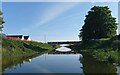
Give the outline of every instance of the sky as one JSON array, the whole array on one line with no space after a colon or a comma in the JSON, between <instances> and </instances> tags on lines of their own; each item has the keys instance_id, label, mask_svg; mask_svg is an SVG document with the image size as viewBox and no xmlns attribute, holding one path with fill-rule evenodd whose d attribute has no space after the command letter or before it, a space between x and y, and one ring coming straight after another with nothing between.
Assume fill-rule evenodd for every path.
<instances>
[{"instance_id":1,"label":"sky","mask_svg":"<svg viewBox=\"0 0 120 75\"><path fill-rule=\"evenodd\" d=\"M79 36L80 31L79 31L84 23L85 17L86 14L87 16L87 13L92 7L96 5L97 6L108 6L112 11L112 15L116 18L118 23L118 3L116 2L94 2L96 3L88 2L2 2L2 10L4 14L3 15L4 19L6 23L4 25L3 33L8 34L17 34L30 35L30 36L32 40L44 42L45 40L44 38L46 37L46 41L60 41L79 40L78 34Z\"/></svg>"},{"instance_id":2,"label":"sky","mask_svg":"<svg viewBox=\"0 0 120 75\"><path fill-rule=\"evenodd\" d=\"M118 2L120 0L0 0L3 2L29 2L27 1L32 2Z\"/></svg>"}]
</instances>

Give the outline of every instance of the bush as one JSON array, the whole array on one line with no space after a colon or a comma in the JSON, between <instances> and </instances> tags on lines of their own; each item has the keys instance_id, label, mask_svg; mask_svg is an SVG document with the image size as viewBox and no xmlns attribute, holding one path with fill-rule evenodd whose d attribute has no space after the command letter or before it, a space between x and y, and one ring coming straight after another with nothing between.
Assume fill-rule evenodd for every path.
<instances>
[{"instance_id":1,"label":"bush","mask_svg":"<svg viewBox=\"0 0 120 75\"><path fill-rule=\"evenodd\" d=\"M95 58L99 61L107 61L108 58L108 54L102 50L95 50L93 53L94 58Z\"/></svg>"},{"instance_id":2,"label":"bush","mask_svg":"<svg viewBox=\"0 0 120 75\"><path fill-rule=\"evenodd\" d=\"M95 50L93 53L94 58L99 61L102 61L114 63L114 62L118 63L120 55L120 53L117 51L109 50L103 51L105 50Z\"/></svg>"},{"instance_id":3,"label":"bush","mask_svg":"<svg viewBox=\"0 0 120 75\"><path fill-rule=\"evenodd\" d=\"M108 51L109 58L108 56L108 61L113 62L118 62L119 53L116 51L110 51L109 53Z\"/></svg>"}]
</instances>

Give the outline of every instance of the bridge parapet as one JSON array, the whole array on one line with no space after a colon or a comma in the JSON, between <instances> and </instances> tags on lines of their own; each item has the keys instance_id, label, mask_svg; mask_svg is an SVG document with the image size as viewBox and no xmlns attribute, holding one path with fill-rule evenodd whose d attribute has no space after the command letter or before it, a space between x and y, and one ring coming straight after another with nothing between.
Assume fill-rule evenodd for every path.
<instances>
[{"instance_id":1,"label":"bridge parapet","mask_svg":"<svg viewBox=\"0 0 120 75\"><path fill-rule=\"evenodd\" d=\"M80 41L66 41L62 42L48 42L48 44L54 45L67 44L78 44L82 42Z\"/></svg>"}]
</instances>

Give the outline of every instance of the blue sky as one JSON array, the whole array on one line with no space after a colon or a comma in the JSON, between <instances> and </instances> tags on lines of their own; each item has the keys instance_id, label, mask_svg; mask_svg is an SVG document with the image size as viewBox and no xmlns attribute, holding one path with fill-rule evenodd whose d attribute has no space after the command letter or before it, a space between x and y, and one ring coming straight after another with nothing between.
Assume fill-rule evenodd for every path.
<instances>
[{"instance_id":1,"label":"blue sky","mask_svg":"<svg viewBox=\"0 0 120 75\"><path fill-rule=\"evenodd\" d=\"M3 17L4 17L5 22L3 32L6 34L17 34L30 35L32 40L40 41L44 42L44 36L46 35L47 42L48 41L65 40L79 40L78 35L79 35L79 31L84 23L85 16L90 9L91 8L95 5L104 6L108 6L112 11L112 15L118 19L118 3L116 2L112 3L114 2L95 3L85 2L3 2L2 5L2 9L4 13Z\"/></svg>"}]
</instances>

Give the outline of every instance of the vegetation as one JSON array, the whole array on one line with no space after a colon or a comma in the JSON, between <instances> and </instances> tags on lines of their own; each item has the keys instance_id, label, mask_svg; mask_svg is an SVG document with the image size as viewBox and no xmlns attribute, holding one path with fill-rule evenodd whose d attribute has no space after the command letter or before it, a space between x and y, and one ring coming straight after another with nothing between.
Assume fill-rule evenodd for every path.
<instances>
[{"instance_id":1,"label":"vegetation","mask_svg":"<svg viewBox=\"0 0 120 75\"><path fill-rule=\"evenodd\" d=\"M83 72L89 75L88 73L98 73L96 74L101 73L106 73L111 74L112 72L112 75L117 75L115 73L117 72L116 65L113 65L113 63L109 63L97 61L96 63L96 58L92 58L94 57L90 55L92 54L88 54L86 53L82 55L85 57L81 59L80 62L82 63L83 67Z\"/></svg>"},{"instance_id":2,"label":"vegetation","mask_svg":"<svg viewBox=\"0 0 120 75\"><path fill-rule=\"evenodd\" d=\"M2 66L3 72L5 68L8 67L15 65L18 63L22 63L20 64L24 63L21 61L26 60L30 58L35 57L44 53L48 52L52 50L54 50L55 46L54 49L51 45L44 43L32 41L28 41L16 40L3 38L3 42L2 46L3 44L2 48L3 46L2 51L2 59L3 57L2 62Z\"/></svg>"},{"instance_id":3,"label":"vegetation","mask_svg":"<svg viewBox=\"0 0 120 75\"><path fill-rule=\"evenodd\" d=\"M32 41L28 41L16 40L3 38L3 45L2 43L3 47L3 48L2 52L3 50L2 54L3 52L3 57L16 56L14 57L21 56L25 55L25 57L28 53L28 55L38 53L49 50L53 50L53 47L52 46L48 44L44 44L39 42Z\"/></svg>"},{"instance_id":4,"label":"vegetation","mask_svg":"<svg viewBox=\"0 0 120 75\"><path fill-rule=\"evenodd\" d=\"M80 34L80 39L81 37L83 41L87 41L95 39L108 38L110 38L116 35L117 24L115 19L117 18L112 17L111 12L107 6L104 7L100 6L94 6L89 12L88 10L88 15L86 15L86 18L84 22L85 22L85 23L80 31L81 31Z\"/></svg>"},{"instance_id":5,"label":"vegetation","mask_svg":"<svg viewBox=\"0 0 120 75\"><path fill-rule=\"evenodd\" d=\"M104 62L115 63L120 64L120 46L119 48L120 44L120 39L118 39L118 36L114 36L116 37L112 37L111 39L107 40L92 40L87 42L83 42L79 44L73 45L72 45L69 47L76 51L83 54L84 55L85 54L86 56L86 53L91 55L92 57L96 59L96 61L100 62Z\"/></svg>"},{"instance_id":6,"label":"vegetation","mask_svg":"<svg viewBox=\"0 0 120 75\"><path fill-rule=\"evenodd\" d=\"M93 52L94 58L95 58L99 61L106 62L115 63L119 63L120 65L120 52L111 50L107 51L101 50L96 50Z\"/></svg>"},{"instance_id":7,"label":"vegetation","mask_svg":"<svg viewBox=\"0 0 120 75\"><path fill-rule=\"evenodd\" d=\"M0 11L0 31L2 31L2 27L4 26L2 26L3 22L3 18L1 16L2 16L2 12ZM2 53L1 44L2 44L1 41L2 43L1 38L1 34L0 37L0 60L1 61L2 59L1 55L2 57L1 51ZM1 62L0 63L0 67L3 67L2 66L2 62ZM2 72L2 69L0 68L0 73Z\"/></svg>"},{"instance_id":8,"label":"vegetation","mask_svg":"<svg viewBox=\"0 0 120 75\"><path fill-rule=\"evenodd\" d=\"M2 30L3 26L2 25L4 22L2 17L1 17L3 13L0 11L0 32Z\"/></svg>"},{"instance_id":9,"label":"vegetation","mask_svg":"<svg viewBox=\"0 0 120 75\"><path fill-rule=\"evenodd\" d=\"M102 62L119 63L120 65L120 35L117 36L116 33L117 25L116 21L114 17L112 17L111 12L107 6L104 7L100 6L94 6L88 13L88 15L86 15L85 23L80 31L81 31L79 37L82 38L82 42L79 44L74 45L70 46L70 47L76 51L86 55L86 53L90 55L94 58L97 60L95 61Z\"/></svg>"},{"instance_id":10,"label":"vegetation","mask_svg":"<svg viewBox=\"0 0 120 75\"><path fill-rule=\"evenodd\" d=\"M117 36L116 33L117 25L116 21L114 17L112 17L111 12L108 7L94 6L88 13L88 15L86 15L85 23L80 31L80 38L82 38L82 42L79 44L71 45L70 48L76 51L81 53L85 59L87 53L87 55L90 55L86 57L91 58L89 56L93 57L94 61L101 62L117 63L120 64L120 35ZM10 66L9 67L13 66L13 62L14 64L15 62L14 66L15 65L18 63L23 63L20 61L26 60L24 59L29 59L29 57L33 57L38 55L42 53L50 51L54 49L51 45L33 41L27 41L15 40L3 38L3 46L2 55L4 59L2 59L3 63L2 62L3 67L3 71L6 67ZM2 18L1 17L0 26L3 22ZM91 66L88 66L84 65L87 67L90 67L90 71L91 69L92 71ZM91 63L93 65L95 65L92 61ZM92 67L94 70L94 66ZM101 66L99 66L100 68L101 70ZM81 61L84 62L84 61L85 60ZM115 66L110 66L113 67ZM98 72L97 70L96 72ZM115 72L115 69L114 70Z\"/></svg>"}]
</instances>

